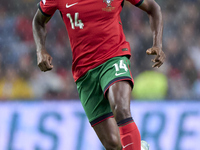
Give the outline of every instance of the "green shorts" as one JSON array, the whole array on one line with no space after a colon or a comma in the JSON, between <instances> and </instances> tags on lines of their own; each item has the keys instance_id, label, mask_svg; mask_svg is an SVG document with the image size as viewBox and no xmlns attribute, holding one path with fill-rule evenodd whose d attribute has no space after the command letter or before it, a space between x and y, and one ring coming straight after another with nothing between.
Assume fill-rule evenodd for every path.
<instances>
[{"instance_id":1,"label":"green shorts","mask_svg":"<svg viewBox=\"0 0 200 150\"><path fill-rule=\"evenodd\" d=\"M121 56L119 57L115 57L108 60L104 63L95 68L90 70L82 77L78 79L76 83L80 99L87 116L92 126L93 126L99 123L108 118L113 117L113 113L112 113L108 99L106 97L106 93L111 85L118 81L125 80L130 81L131 86L133 87L133 80L130 69L130 60L125 56Z\"/></svg>"}]
</instances>

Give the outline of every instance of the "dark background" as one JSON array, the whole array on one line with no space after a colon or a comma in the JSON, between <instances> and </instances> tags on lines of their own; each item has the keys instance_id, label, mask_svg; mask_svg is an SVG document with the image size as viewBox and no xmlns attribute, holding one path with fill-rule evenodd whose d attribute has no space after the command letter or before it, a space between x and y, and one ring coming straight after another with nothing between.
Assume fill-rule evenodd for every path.
<instances>
[{"instance_id":1,"label":"dark background","mask_svg":"<svg viewBox=\"0 0 200 150\"><path fill-rule=\"evenodd\" d=\"M16 100L21 99L40 100L44 99L49 100L56 99L58 100L79 99L75 84L72 77L71 68L72 59L70 45L66 30L59 13L57 11L47 26L48 32L46 45L48 52L52 55L54 68L51 72L41 72L37 66L35 48L32 33L32 20L37 8L37 4L40 0L19 0L17 1L5 0L0 2L0 100ZM163 49L166 54L166 61L162 67L158 69L152 69L151 56L147 56L145 51L152 46L152 34L150 28L147 14L137 8L126 2L121 14L122 21L125 35L131 46L132 50L132 55L131 60L132 64L131 68L134 79L146 70L158 72L165 76L167 81L166 92L160 99L165 100L200 100L200 25L200 16L199 12L200 0L156 0L161 7L163 14L164 25L163 44ZM149 87L154 89L154 83ZM132 99L136 99L133 94Z\"/></svg>"}]
</instances>

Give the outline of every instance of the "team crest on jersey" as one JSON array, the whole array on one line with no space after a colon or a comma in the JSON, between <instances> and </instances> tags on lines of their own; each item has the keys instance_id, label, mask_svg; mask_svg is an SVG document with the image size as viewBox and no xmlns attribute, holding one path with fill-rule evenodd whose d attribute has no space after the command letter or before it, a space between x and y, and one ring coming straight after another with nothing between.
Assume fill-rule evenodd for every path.
<instances>
[{"instance_id":1,"label":"team crest on jersey","mask_svg":"<svg viewBox=\"0 0 200 150\"><path fill-rule=\"evenodd\" d=\"M42 1L45 6L46 1L47 0L42 0Z\"/></svg>"},{"instance_id":2,"label":"team crest on jersey","mask_svg":"<svg viewBox=\"0 0 200 150\"><path fill-rule=\"evenodd\" d=\"M108 11L109 12L115 9L115 7L112 7L111 4L113 0L103 0L103 3L104 1L107 5L106 8L102 8L103 11Z\"/></svg>"}]
</instances>

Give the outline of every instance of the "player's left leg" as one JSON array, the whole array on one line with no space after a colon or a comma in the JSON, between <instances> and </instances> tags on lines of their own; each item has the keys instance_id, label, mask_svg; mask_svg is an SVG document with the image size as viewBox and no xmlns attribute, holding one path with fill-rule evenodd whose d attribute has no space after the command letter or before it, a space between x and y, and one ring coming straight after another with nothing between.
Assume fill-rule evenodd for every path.
<instances>
[{"instance_id":1,"label":"player's left leg","mask_svg":"<svg viewBox=\"0 0 200 150\"><path fill-rule=\"evenodd\" d=\"M119 127L120 137L123 149L124 150L140 150L141 148L141 140L139 131L136 125L131 116L130 107L130 100L132 88L129 82L127 81L118 81L120 82L116 82L110 86L108 92L107 91L107 96L109 100L111 108L117 123Z\"/></svg>"},{"instance_id":2,"label":"player's left leg","mask_svg":"<svg viewBox=\"0 0 200 150\"><path fill-rule=\"evenodd\" d=\"M100 76L101 78L100 82L105 96L109 101L110 106L116 120L117 124L119 128L121 142L122 144L123 150L140 150L141 148L141 143L140 134L136 125L131 116L130 107L130 102L131 94L133 86L133 80L131 75L130 66L130 61L127 56L123 56L119 57L116 57L109 60L105 63L104 68Z\"/></svg>"}]
</instances>

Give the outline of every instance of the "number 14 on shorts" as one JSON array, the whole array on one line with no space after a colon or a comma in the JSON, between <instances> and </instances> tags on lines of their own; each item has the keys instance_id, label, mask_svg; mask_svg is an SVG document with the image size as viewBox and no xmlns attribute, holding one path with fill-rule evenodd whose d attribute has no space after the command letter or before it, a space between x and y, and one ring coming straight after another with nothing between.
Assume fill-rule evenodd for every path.
<instances>
[{"instance_id":1,"label":"number 14 on shorts","mask_svg":"<svg viewBox=\"0 0 200 150\"><path fill-rule=\"evenodd\" d=\"M117 63L113 64L113 66L114 66L116 71L115 76L120 76L118 75L125 74L128 70L128 69L126 65L126 63L125 65L123 60L120 60L119 64ZM124 71L121 71L122 70Z\"/></svg>"}]
</instances>

